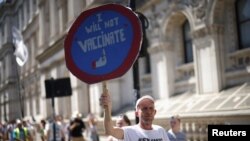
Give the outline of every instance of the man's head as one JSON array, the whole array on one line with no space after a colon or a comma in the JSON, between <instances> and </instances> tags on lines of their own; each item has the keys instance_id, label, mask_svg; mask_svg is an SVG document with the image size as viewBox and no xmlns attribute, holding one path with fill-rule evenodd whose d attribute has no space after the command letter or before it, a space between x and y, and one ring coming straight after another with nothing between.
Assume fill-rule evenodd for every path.
<instances>
[{"instance_id":1,"label":"man's head","mask_svg":"<svg viewBox=\"0 0 250 141\"><path fill-rule=\"evenodd\" d=\"M180 128L180 123L181 121L179 115L174 115L176 116L171 116L170 119L170 125L173 130L178 131Z\"/></svg>"},{"instance_id":2,"label":"man's head","mask_svg":"<svg viewBox=\"0 0 250 141\"><path fill-rule=\"evenodd\" d=\"M131 123L128 117L126 116L128 115L122 114L120 115L119 115L116 121L116 126L119 127L127 126L131 125Z\"/></svg>"},{"instance_id":3,"label":"man's head","mask_svg":"<svg viewBox=\"0 0 250 141\"><path fill-rule=\"evenodd\" d=\"M72 118L75 119L81 119L82 118L82 114L77 111L73 113Z\"/></svg>"},{"instance_id":4,"label":"man's head","mask_svg":"<svg viewBox=\"0 0 250 141\"><path fill-rule=\"evenodd\" d=\"M154 104L154 100L153 97L150 96L150 95L147 95L143 96L137 100L135 107L137 112L138 108L142 102L142 101L149 100Z\"/></svg>"},{"instance_id":5,"label":"man's head","mask_svg":"<svg viewBox=\"0 0 250 141\"><path fill-rule=\"evenodd\" d=\"M20 128L22 127L22 121L19 119L17 119L16 122L17 127Z\"/></svg>"},{"instance_id":6,"label":"man's head","mask_svg":"<svg viewBox=\"0 0 250 141\"><path fill-rule=\"evenodd\" d=\"M141 125L149 127L150 128L143 128L146 129L150 129L155 116L156 112L154 104L154 100L151 96L147 95L146 95L144 96L143 96L139 99L137 100L136 105L136 113L135 113L138 118L139 118Z\"/></svg>"}]
</instances>

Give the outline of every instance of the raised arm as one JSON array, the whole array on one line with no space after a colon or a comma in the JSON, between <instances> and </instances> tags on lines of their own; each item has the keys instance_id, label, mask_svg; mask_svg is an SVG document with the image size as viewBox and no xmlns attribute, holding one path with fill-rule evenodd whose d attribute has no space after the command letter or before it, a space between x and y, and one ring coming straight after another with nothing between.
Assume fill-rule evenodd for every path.
<instances>
[{"instance_id":1,"label":"raised arm","mask_svg":"<svg viewBox=\"0 0 250 141\"><path fill-rule=\"evenodd\" d=\"M113 127L111 114L112 108L112 104L110 95L107 89L106 88L100 98L100 104L104 109L104 125L105 133L108 135L110 135L118 139L123 139L124 137L124 133L123 129L116 127L115 128Z\"/></svg>"}]
</instances>

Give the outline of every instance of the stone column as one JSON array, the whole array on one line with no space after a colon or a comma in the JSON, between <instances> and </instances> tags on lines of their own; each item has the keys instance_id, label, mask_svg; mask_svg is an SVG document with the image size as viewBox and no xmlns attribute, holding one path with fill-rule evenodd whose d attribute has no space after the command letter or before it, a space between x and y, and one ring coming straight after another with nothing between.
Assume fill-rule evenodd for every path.
<instances>
[{"instance_id":1,"label":"stone column","mask_svg":"<svg viewBox=\"0 0 250 141\"><path fill-rule=\"evenodd\" d=\"M2 46L3 42L3 28L1 26L0 31L0 46Z\"/></svg>"},{"instance_id":2,"label":"stone column","mask_svg":"<svg viewBox=\"0 0 250 141\"><path fill-rule=\"evenodd\" d=\"M45 31L46 33L45 28L45 20L44 15L45 11L44 13L45 10L43 5L40 5L39 10L40 10L39 15L39 34L38 45L39 47L43 45L44 41Z\"/></svg>"},{"instance_id":3,"label":"stone column","mask_svg":"<svg viewBox=\"0 0 250 141\"><path fill-rule=\"evenodd\" d=\"M29 44L26 45L29 46L29 63L30 61L29 65L27 62L27 66L30 66L27 68L30 68L29 71L32 72L34 71L34 68L33 68L35 65L35 56L34 58L35 54L34 52L35 48L35 39L33 39L37 36L32 36L34 37L30 38L30 40Z\"/></svg>"},{"instance_id":4,"label":"stone column","mask_svg":"<svg viewBox=\"0 0 250 141\"><path fill-rule=\"evenodd\" d=\"M23 12L22 10L23 14L23 16L24 16L22 20L23 20L23 27L25 27L26 28L28 21L29 16L27 15L29 14L27 10L28 9L27 2L28 1L24 1L23 6L23 10L22 8Z\"/></svg>"},{"instance_id":5,"label":"stone column","mask_svg":"<svg viewBox=\"0 0 250 141\"><path fill-rule=\"evenodd\" d=\"M168 98L174 91L174 67L174 54L172 49L171 51L171 44L167 43L160 43L154 45L148 49L149 55L150 53L151 64L152 86L153 94L155 97L156 98Z\"/></svg>"},{"instance_id":6,"label":"stone column","mask_svg":"<svg viewBox=\"0 0 250 141\"><path fill-rule=\"evenodd\" d=\"M85 114L89 113L88 112L89 104L88 106L89 101L88 96L89 95L87 85L79 80L74 75L70 73L70 74L69 78L70 76L72 91L72 95L68 98L70 98L70 103L68 104L72 104L70 106L71 114L75 112L79 112ZM68 111L67 113L69 114Z\"/></svg>"},{"instance_id":7,"label":"stone column","mask_svg":"<svg viewBox=\"0 0 250 141\"><path fill-rule=\"evenodd\" d=\"M222 27L217 25L212 25L207 27L197 30L193 33L194 41L194 54L196 79L197 79L196 87L197 93L214 93L218 92L223 88L224 82L224 65L222 60L223 56L222 47L223 47L222 34Z\"/></svg>"},{"instance_id":8,"label":"stone column","mask_svg":"<svg viewBox=\"0 0 250 141\"><path fill-rule=\"evenodd\" d=\"M63 0L60 0L58 3L58 8L59 6L58 13L58 18L59 16L58 21L59 29L59 33L63 32L63 31L65 27L64 28L65 22L64 24L65 20L64 21L65 17L67 20L67 15L63 15L67 12L65 12L66 10L65 6L67 2Z\"/></svg>"},{"instance_id":9,"label":"stone column","mask_svg":"<svg viewBox=\"0 0 250 141\"><path fill-rule=\"evenodd\" d=\"M49 24L50 28L50 37L53 38L55 36L57 28L58 28L57 22L58 20L57 9L56 4L54 0L50 0L49 3L49 10L50 22L50 26Z\"/></svg>"},{"instance_id":10,"label":"stone column","mask_svg":"<svg viewBox=\"0 0 250 141\"><path fill-rule=\"evenodd\" d=\"M85 7L84 8L85 4L83 0L68 0L68 22L71 23L78 17Z\"/></svg>"},{"instance_id":11,"label":"stone column","mask_svg":"<svg viewBox=\"0 0 250 141\"><path fill-rule=\"evenodd\" d=\"M33 18L32 17L34 13L33 0L29 0L26 2L30 4L28 4L29 6L29 14L28 12L29 16L29 20Z\"/></svg>"}]
</instances>

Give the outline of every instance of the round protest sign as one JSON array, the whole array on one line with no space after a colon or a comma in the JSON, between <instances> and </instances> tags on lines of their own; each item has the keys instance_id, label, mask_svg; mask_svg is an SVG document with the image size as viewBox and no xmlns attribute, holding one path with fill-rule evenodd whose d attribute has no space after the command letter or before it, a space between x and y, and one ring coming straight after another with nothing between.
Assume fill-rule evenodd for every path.
<instances>
[{"instance_id":1,"label":"round protest sign","mask_svg":"<svg viewBox=\"0 0 250 141\"><path fill-rule=\"evenodd\" d=\"M140 50L142 39L142 31L140 21L136 14L132 11L126 7L116 4L109 4L101 6L83 12L80 15L72 25L66 37L64 45L65 49L65 54L66 64L69 70L78 78L85 82L90 84L99 82L119 77L126 73L130 68L132 66L138 55Z\"/></svg>"}]
</instances>

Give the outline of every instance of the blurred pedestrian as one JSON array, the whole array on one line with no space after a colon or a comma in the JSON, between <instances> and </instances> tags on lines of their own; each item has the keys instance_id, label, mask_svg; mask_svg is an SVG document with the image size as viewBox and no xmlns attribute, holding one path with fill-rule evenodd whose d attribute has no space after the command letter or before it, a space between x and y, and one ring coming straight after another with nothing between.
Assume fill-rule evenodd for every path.
<instances>
[{"instance_id":1,"label":"blurred pedestrian","mask_svg":"<svg viewBox=\"0 0 250 141\"><path fill-rule=\"evenodd\" d=\"M46 141L46 131L47 133L46 128L46 124L47 124L45 120L43 118L40 122L38 130L40 134L41 141Z\"/></svg>"},{"instance_id":2,"label":"blurred pedestrian","mask_svg":"<svg viewBox=\"0 0 250 141\"><path fill-rule=\"evenodd\" d=\"M27 128L28 132L28 141L33 141L35 137L35 131L33 127L34 126L30 124L29 120L24 120L22 121L23 127Z\"/></svg>"},{"instance_id":3,"label":"blurred pedestrian","mask_svg":"<svg viewBox=\"0 0 250 141\"><path fill-rule=\"evenodd\" d=\"M7 127L8 133L8 137L9 141L14 141L14 136L13 138L14 132L13 134L16 124L16 120L12 120L8 123Z\"/></svg>"},{"instance_id":4,"label":"blurred pedestrian","mask_svg":"<svg viewBox=\"0 0 250 141\"><path fill-rule=\"evenodd\" d=\"M49 125L49 127L47 131L47 140L50 141L63 141L65 140L65 136L64 133L63 128L59 120L59 116L55 116L57 117L54 117L54 119Z\"/></svg>"},{"instance_id":5,"label":"blurred pedestrian","mask_svg":"<svg viewBox=\"0 0 250 141\"><path fill-rule=\"evenodd\" d=\"M69 128L71 141L83 141L85 140L83 134L83 133L86 128L86 127L82 119L81 120L82 116L80 113L76 113L73 115L73 119L70 124Z\"/></svg>"},{"instance_id":6,"label":"blurred pedestrian","mask_svg":"<svg viewBox=\"0 0 250 141\"><path fill-rule=\"evenodd\" d=\"M131 125L131 121L130 120L127 116L126 114L122 114L118 116L116 120L116 127L120 127L129 126ZM119 140L113 137L114 136L109 136L107 140L108 141L117 141Z\"/></svg>"},{"instance_id":7,"label":"blurred pedestrian","mask_svg":"<svg viewBox=\"0 0 250 141\"><path fill-rule=\"evenodd\" d=\"M97 129L97 122L96 118L94 114L90 113L88 116L88 134L90 141L99 141L99 135Z\"/></svg>"},{"instance_id":8,"label":"blurred pedestrian","mask_svg":"<svg viewBox=\"0 0 250 141\"><path fill-rule=\"evenodd\" d=\"M0 138L1 136L0 140L1 139L4 141L8 140L8 132L7 123L5 122L3 123L1 123L0 134Z\"/></svg>"},{"instance_id":9,"label":"blurred pedestrian","mask_svg":"<svg viewBox=\"0 0 250 141\"><path fill-rule=\"evenodd\" d=\"M27 128L23 126L22 121L18 119L17 118L16 125L16 126L13 131L13 137L14 141L29 141L29 136L30 136Z\"/></svg>"},{"instance_id":10,"label":"blurred pedestrian","mask_svg":"<svg viewBox=\"0 0 250 141\"><path fill-rule=\"evenodd\" d=\"M180 127L181 121L181 120L179 116L177 115L175 116L171 116L170 119L169 124L170 122L170 128L167 132L168 136L170 140L171 141L186 141L186 135L183 131L182 132Z\"/></svg>"},{"instance_id":11,"label":"blurred pedestrian","mask_svg":"<svg viewBox=\"0 0 250 141\"><path fill-rule=\"evenodd\" d=\"M64 117L61 115L59 115L58 118L58 123L62 126L65 137L65 141L68 140L68 133L67 124L64 120Z\"/></svg>"}]
</instances>

